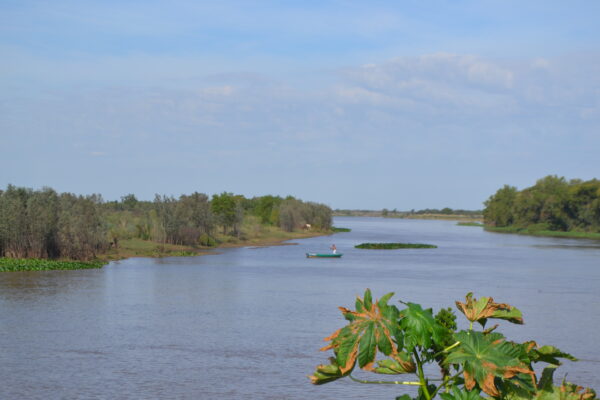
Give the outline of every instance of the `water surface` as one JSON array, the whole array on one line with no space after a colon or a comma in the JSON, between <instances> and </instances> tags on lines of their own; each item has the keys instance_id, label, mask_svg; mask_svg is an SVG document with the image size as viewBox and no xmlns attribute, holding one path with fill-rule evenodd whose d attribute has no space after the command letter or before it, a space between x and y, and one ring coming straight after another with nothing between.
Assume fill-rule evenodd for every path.
<instances>
[{"instance_id":1,"label":"water surface","mask_svg":"<svg viewBox=\"0 0 600 400\"><path fill-rule=\"evenodd\" d=\"M3 370L2 399L93 398L120 399L159 398L202 399L230 398L277 399L390 399L405 391L398 387L362 385L345 380L321 386L311 386L307 377L318 363L326 362L327 353L319 353L323 338L345 323L336 306L353 306L354 297L370 287L377 298L393 290L396 298L436 308L452 305L470 291L518 306L524 313L526 326L501 325L502 331L512 340L535 339L540 345L552 344L581 358L582 362L564 364L555 375L560 380L567 372L569 380L600 390L600 349L597 338L600 327L600 241L528 237L484 232L481 228L456 226L455 222L367 218L335 218L335 225L351 228L353 232L296 241L299 245L252 249L228 249L217 255L185 258L131 259L112 263L100 270L0 273L0 364ZM439 245L438 249L359 250L352 247L363 242L419 242ZM306 259L303 254L308 251L326 251L333 242L344 255L341 259Z\"/></svg>"}]
</instances>

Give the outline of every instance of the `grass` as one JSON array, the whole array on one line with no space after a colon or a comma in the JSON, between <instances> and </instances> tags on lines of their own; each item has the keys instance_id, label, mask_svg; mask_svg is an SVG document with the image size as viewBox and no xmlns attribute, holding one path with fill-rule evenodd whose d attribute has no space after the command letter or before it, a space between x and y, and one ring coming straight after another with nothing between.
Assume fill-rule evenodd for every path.
<instances>
[{"instance_id":1,"label":"grass","mask_svg":"<svg viewBox=\"0 0 600 400\"><path fill-rule=\"evenodd\" d=\"M512 227L494 227L486 226L485 230L490 232L516 234L536 236L565 238L586 239L600 239L600 233L573 231L563 231L541 230Z\"/></svg>"},{"instance_id":2,"label":"grass","mask_svg":"<svg viewBox=\"0 0 600 400\"><path fill-rule=\"evenodd\" d=\"M99 256L101 258L111 260L135 257L159 257L182 256L197 256L205 253L204 249L199 248L195 248L188 246L165 244L144 240L137 238L119 240L119 248L112 248L106 253Z\"/></svg>"},{"instance_id":3,"label":"grass","mask_svg":"<svg viewBox=\"0 0 600 400\"><path fill-rule=\"evenodd\" d=\"M462 226L480 227L483 227L484 225L483 223L477 222L459 222L455 225Z\"/></svg>"},{"instance_id":4,"label":"grass","mask_svg":"<svg viewBox=\"0 0 600 400\"><path fill-rule=\"evenodd\" d=\"M100 268L107 263L104 261L92 261L88 262L74 261L64 261L40 259L24 259L0 258L0 272L27 271L59 270L67 270Z\"/></svg>"},{"instance_id":5,"label":"grass","mask_svg":"<svg viewBox=\"0 0 600 400\"><path fill-rule=\"evenodd\" d=\"M350 228L336 227L332 226L331 229L332 231L337 233L338 232L351 232L351 230Z\"/></svg>"},{"instance_id":6,"label":"grass","mask_svg":"<svg viewBox=\"0 0 600 400\"><path fill-rule=\"evenodd\" d=\"M410 243L361 243L363 244L356 245L355 248L364 249L404 249L425 248L437 248L437 246L428 244Z\"/></svg>"}]
</instances>

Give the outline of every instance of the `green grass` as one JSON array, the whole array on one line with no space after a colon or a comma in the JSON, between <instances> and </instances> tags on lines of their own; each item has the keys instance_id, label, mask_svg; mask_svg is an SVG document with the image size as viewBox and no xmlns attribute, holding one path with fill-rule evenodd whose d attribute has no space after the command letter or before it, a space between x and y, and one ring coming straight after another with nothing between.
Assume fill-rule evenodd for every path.
<instances>
[{"instance_id":1,"label":"green grass","mask_svg":"<svg viewBox=\"0 0 600 400\"><path fill-rule=\"evenodd\" d=\"M159 243L151 241L134 238L132 239L126 239L119 241L119 244L118 248L111 248L106 254L102 254L99 258L114 259L120 259L132 257L162 257L185 256L195 256L201 254L202 250L198 248L194 248L187 246L168 244Z\"/></svg>"},{"instance_id":2,"label":"green grass","mask_svg":"<svg viewBox=\"0 0 600 400\"><path fill-rule=\"evenodd\" d=\"M459 222L455 225L462 226L480 227L482 227L485 225L479 222Z\"/></svg>"},{"instance_id":3,"label":"green grass","mask_svg":"<svg viewBox=\"0 0 600 400\"><path fill-rule=\"evenodd\" d=\"M82 269L101 268L107 262L99 261L84 262L78 261L63 261L39 259L24 259L0 258L0 272L19 271L32 271L55 270L69 270Z\"/></svg>"},{"instance_id":4,"label":"green grass","mask_svg":"<svg viewBox=\"0 0 600 400\"><path fill-rule=\"evenodd\" d=\"M363 243L359 245L356 245L355 248L364 249L404 249L425 248L437 248L437 246L428 244L410 243Z\"/></svg>"},{"instance_id":5,"label":"green grass","mask_svg":"<svg viewBox=\"0 0 600 400\"><path fill-rule=\"evenodd\" d=\"M336 227L332 226L331 229L334 232L350 232L351 230L352 229L340 227Z\"/></svg>"},{"instance_id":6,"label":"green grass","mask_svg":"<svg viewBox=\"0 0 600 400\"><path fill-rule=\"evenodd\" d=\"M486 225L485 230L490 232L501 233L518 234L525 235L549 237L591 239L600 239L600 233L589 232L571 231L562 231L540 230L530 229L526 228L508 227L487 227Z\"/></svg>"}]
</instances>

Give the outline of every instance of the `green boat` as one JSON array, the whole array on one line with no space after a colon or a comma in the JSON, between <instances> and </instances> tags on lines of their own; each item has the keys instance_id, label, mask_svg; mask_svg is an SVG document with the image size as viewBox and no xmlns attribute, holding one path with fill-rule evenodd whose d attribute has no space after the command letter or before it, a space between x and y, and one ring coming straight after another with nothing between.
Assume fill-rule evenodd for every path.
<instances>
[{"instance_id":1,"label":"green boat","mask_svg":"<svg viewBox=\"0 0 600 400\"><path fill-rule=\"evenodd\" d=\"M306 253L306 257L309 258L341 258L343 254L341 253L332 254L334 253Z\"/></svg>"}]
</instances>

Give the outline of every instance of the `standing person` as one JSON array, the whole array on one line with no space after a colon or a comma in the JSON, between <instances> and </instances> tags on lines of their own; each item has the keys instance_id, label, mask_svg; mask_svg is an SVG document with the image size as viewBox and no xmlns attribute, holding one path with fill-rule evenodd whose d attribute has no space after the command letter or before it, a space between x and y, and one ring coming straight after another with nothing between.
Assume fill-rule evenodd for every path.
<instances>
[{"instance_id":1,"label":"standing person","mask_svg":"<svg viewBox=\"0 0 600 400\"><path fill-rule=\"evenodd\" d=\"M335 244L334 244L329 248L331 249L333 254L336 254L337 253L337 249Z\"/></svg>"}]
</instances>

